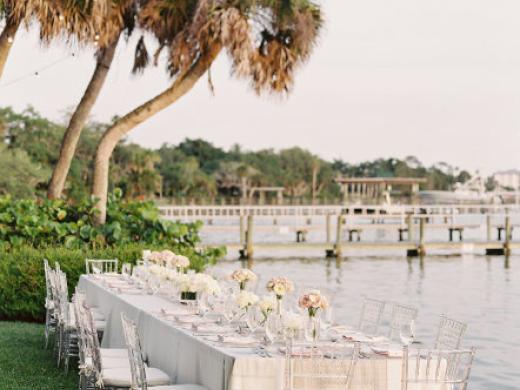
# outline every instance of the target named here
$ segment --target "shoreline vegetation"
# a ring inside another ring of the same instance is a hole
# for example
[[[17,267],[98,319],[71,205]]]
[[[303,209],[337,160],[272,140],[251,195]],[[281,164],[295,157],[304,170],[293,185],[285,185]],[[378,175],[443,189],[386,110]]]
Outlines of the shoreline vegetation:
[[[173,199],[189,202],[194,199],[203,199],[207,202],[224,203],[238,203],[250,189],[256,187],[284,187],[284,202],[298,204],[312,200],[319,202],[339,200],[341,195],[335,180],[337,176],[360,177],[417,177],[427,179],[420,189],[431,190],[451,190],[455,184],[467,181],[471,176],[468,172],[443,162],[426,167],[416,157],[410,156],[403,159],[385,158],[354,164],[341,160],[327,161],[307,150],[297,147],[279,150],[267,149],[254,151],[244,150],[238,144],[226,150],[201,139],[186,139],[177,145],[163,144],[159,149],[149,149],[133,143],[122,141],[115,147],[110,170],[110,192],[119,187],[127,199],[152,199],[167,203]],[[0,109],[0,142],[0,173],[0,195],[10,194],[19,198],[45,198],[52,170],[57,160],[66,125],[47,119],[30,107],[20,112],[7,107]],[[66,182],[64,196],[74,202],[89,196],[93,178],[93,157],[102,134],[112,124],[89,122],[84,129]],[[276,200],[274,194],[267,194],[267,202]],[[493,181],[489,178],[488,187],[493,188]]]

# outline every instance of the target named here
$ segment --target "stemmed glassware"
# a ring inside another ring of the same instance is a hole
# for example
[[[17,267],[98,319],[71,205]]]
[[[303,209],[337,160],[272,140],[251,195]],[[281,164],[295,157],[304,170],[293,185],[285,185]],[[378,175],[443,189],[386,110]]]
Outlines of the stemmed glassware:
[[[263,319],[263,316],[259,307],[257,306],[253,306],[248,309],[246,313],[246,324],[251,333],[252,335],[260,325]]]
[[[329,332],[331,328],[334,324],[334,312],[333,308],[330,306],[322,313],[324,314],[321,320],[321,326],[323,330],[324,330],[326,335],[329,335]]]
[[[400,329],[400,337],[401,343],[405,346],[412,344],[415,338],[415,324],[413,320],[409,322],[404,324],[401,324]]]

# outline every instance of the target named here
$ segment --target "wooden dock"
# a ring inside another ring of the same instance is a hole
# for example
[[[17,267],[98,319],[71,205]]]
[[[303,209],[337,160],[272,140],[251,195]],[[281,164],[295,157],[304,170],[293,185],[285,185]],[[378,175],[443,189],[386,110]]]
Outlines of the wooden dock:
[[[408,256],[418,256],[434,250],[445,250],[455,253],[465,253],[469,251],[482,251],[487,254],[504,255],[510,254],[511,250],[520,248],[520,242],[513,242],[513,230],[520,226],[520,205],[514,205],[440,205],[436,206],[425,205],[370,206],[346,205],[344,206],[169,206],[161,208],[163,218],[187,221],[200,220],[205,221],[204,232],[237,232],[237,243],[228,245],[228,253],[239,252],[241,258],[252,258],[256,250],[269,251],[292,250],[303,251],[307,250],[320,251],[328,256],[340,257],[347,251],[382,251],[401,250]],[[258,242],[255,238],[254,232],[276,232],[281,232],[294,234],[294,242]],[[366,234],[371,231],[396,232],[397,242],[367,241]],[[426,241],[426,231],[441,230],[446,231],[446,242],[438,239]],[[465,241],[465,232],[485,228],[485,236],[469,241]],[[325,234],[324,242],[308,242],[308,235],[313,232],[322,230]],[[285,225],[279,226],[282,220]]]

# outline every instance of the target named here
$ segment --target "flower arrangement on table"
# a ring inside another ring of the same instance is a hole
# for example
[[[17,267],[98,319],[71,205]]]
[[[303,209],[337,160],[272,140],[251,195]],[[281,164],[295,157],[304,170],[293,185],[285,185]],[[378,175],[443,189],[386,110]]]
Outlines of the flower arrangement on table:
[[[307,329],[313,342],[315,343],[319,337],[320,329],[321,325],[319,319],[317,315],[320,310],[326,310],[329,306],[328,300],[323,296],[319,290],[311,290],[305,294],[300,297],[299,302],[299,307],[308,311],[309,320],[309,324],[307,325]]]
[[[310,291],[301,296],[299,300],[299,308],[307,309],[309,317],[315,317],[319,310],[326,310],[329,306],[328,300],[323,296],[319,290],[310,290]]]
[[[212,295],[216,295],[220,294],[220,286],[214,278],[207,274],[199,273],[197,274],[177,274],[173,280],[174,284],[180,292],[181,300],[193,300],[197,299],[197,293],[206,293]]]
[[[160,266],[164,267],[177,269],[178,272],[183,272],[190,266],[190,262],[189,258],[183,255],[179,255],[169,250],[164,250],[162,251],[143,251],[143,259],[149,263]]]
[[[294,338],[298,337],[299,332],[304,328],[302,316],[296,313],[290,312],[283,317],[283,326],[286,333],[289,338]]]
[[[274,293],[277,300],[277,306],[276,308],[277,314],[281,315],[282,310],[281,306],[283,297],[288,294],[294,291],[294,286],[293,282],[289,279],[285,277],[277,277],[270,279],[266,286],[268,291]]]
[[[258,296],[250,291],[242,290],[237,295],[235,299],[236,302],[239,308],[246,311],[252,306],[256,304],[259,300]]]
[[[262,320],[262,324],[263,324],[267,321],[268,317],[275,309],[277,305],[276,299],[272,296],[264,296],[258,301],[258,306],[264,318],[263,322]]]
[[[257,280],[257,277],[255,273],[248,269],[242,268],[243,269],[235,270],[231,275],[231,279],[239,283],[240,290],[245,290],[247,285],[249,282]]]

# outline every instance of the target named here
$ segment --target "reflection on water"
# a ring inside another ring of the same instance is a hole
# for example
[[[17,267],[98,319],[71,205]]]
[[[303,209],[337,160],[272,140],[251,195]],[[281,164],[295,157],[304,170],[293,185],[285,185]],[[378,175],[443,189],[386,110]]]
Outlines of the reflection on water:
[[[520,311],[520,256],[514,255],[509,258],[465,255],[461,256],[428,256],[423,258],[385,257],[350,257],[342,260],[318,258],[313,259],[279,258],[254,261],[224,261],[213,268],[215,274],[224,274],[239,266],[252,267],[260,277],[256,289],[263,294],[265,282],[273,276],[283,275],[293,279],[300,292],[303,288],[314,287],[322,289],[332,298],[338,322],[355,324],[360,310],[363,296],[413,305],[419,308],[419,317],[417,323],[417,338],[427,346],[432,345],[440,313],[444,313],[469,324],[464,344],[468,346],[473,345],[478,348],[469,389],[474,390],[511,390],[520,388]],[[296,293],[291,302],[295,303]]]

